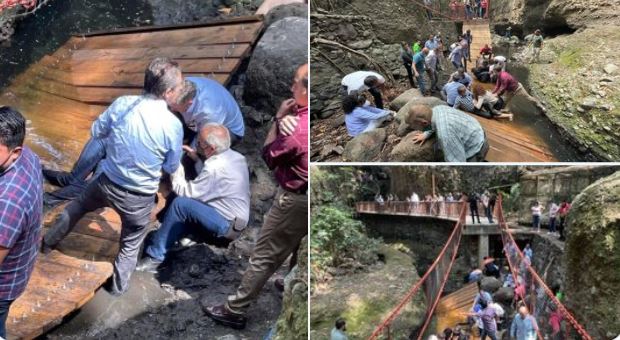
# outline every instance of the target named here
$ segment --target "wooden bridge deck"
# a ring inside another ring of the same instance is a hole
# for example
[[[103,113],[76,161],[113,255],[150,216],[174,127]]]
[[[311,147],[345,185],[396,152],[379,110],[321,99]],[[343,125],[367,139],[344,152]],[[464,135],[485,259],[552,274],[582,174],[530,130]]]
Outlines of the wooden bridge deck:
[[[11,105],[21,111],[29,121],[27,143],[46,162],[58,163],[66,170],[75,161],[88,137],[92,121],[118,96],[140,93],[143,84],[144,70],[151,59],[157,56],[165,56],[178,60],[185,74],[210,77],[226,85],[256,41],[263,28],[262,16],[249,16],[211,23],[171,26],[122,29],[114,32],[101,32],[73,37],[53,54],[46,56],[18,76],[0,96],[1,105]],[[47,255],[39,255],[26,292],[12,306],[7,321],[8,339],[29,339],[37,337],[61,322],[64,317],[87,302],[95,292],[112,274],[112,262],[117,252],[120,224],[118,215],[108,208],[85,216],[76,227],[60,244],[58,249]],[[46,227],[58,210],[46,214]]]
[[[459,324],[467,323],[467,318],[464,313],[470,312],[476,293],[478,292],[476,283],[472,283],[465,286],[459,290],[441,298],[435,311],[436,323],[436,332],[441,333],[446,328],[451,328],[453,329]]]

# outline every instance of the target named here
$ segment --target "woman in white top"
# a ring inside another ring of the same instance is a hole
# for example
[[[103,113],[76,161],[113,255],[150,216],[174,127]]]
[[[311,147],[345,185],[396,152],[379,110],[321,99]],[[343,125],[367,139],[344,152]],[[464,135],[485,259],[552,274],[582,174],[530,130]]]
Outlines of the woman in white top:
[[[540,204],[537,200],[531,208],[533,219],[533,228],[536,228],[536,232],[540,232],[541,216],[542,212],[544,209],[544,207],[540,205]]]
[[[490,91],[485,90],[480,84],[476,84],[473,88],[473,95],[474,113],[483,117],[493,119],[507,119],[512,122],[513,118],[513,114],[506,114],[499,112],[503,107],[503,100],[499,97],[495,95]]]

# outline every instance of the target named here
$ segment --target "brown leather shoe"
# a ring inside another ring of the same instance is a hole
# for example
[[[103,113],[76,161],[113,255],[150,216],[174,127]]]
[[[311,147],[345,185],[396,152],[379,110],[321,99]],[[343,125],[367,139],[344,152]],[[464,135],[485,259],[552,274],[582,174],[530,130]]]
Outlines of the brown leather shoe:
[[[244,315],[232,312],[228,308],[224,303],[223,305],[209,306],[204,307],[203,309],[207,316],[208,316],[215,321],[223,325],[236,329],[244,329],[246,325],[247,319]]]

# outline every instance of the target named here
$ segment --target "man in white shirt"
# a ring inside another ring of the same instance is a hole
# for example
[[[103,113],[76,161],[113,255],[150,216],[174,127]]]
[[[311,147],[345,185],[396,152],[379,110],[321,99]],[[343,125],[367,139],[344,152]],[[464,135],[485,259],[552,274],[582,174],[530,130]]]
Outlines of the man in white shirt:
[[[375,102],[375,106],[380,109],[383,109],[383,103],[381,89],[385,83],[385,78],[381,75],[375,72],[369,71],[356,71],[345,76],[341,81],[342,89],[341,88],[342,95],[347,95],[354,91],[358,91],[360,93],[367,91],[373,96]]]
[[[230,133],[225,126],[214,123],[208,123],[203,126],[198,137],[197,150],[184,146],[185,151],[196,163],[198,175],[194,180],[189,181],[185,180],[185,170],[182,165],[171,175],[172,189],[177,196],[169,206],[160,228],[153,234],[145,248],[145,256],[136,269],[142,271],[154,272],[165,258],[167,250],[191,228],[200,227],[218,237],[234,240],[247,225],[249,217],[250,191],[248,166],[245,157],[230,148]]]
[[[436,92],[437,90],[441,90],[438,85],[439,74],[438,73],[438,57],[441,53],[438,47],[434,49],[431,49],[425,59],[426,67],[426,71],[431,81],[430,89],[432,93]]]

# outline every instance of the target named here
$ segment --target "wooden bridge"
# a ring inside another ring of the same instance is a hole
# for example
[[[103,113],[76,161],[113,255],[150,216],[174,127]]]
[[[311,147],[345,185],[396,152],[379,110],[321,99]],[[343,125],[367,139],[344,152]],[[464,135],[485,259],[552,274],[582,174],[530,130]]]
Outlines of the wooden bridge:
[[[46,56],[18,76],[0,96],[1,104],[14,106],[29,120],[27,144],[47,162],[59,162],[67,170],[75,160],[88,137],[92,121],[118,96],[141,93],[146,65],[156,56],[167,56],[178,61],[185,75],[205,76],[227,85],[244,58],[248,56],[264,27],[262,16],[248,16],[215,22],[172,26],[132,28],[74,36],[55,52]],[[63,318],[89,301],[96,291],[112,274],[112,263],[117,252],[121,225],[117,214],[108,208],[85,216],[60,244],[58,249],[45,256],[39,254],[31,279],[25,292],[11,307],[7,323],[8,339],[29,339],[37,337],[60,323]],[[269,0],[260,11],[265,14],[270,7],[281,3],[298,1]],[[59,160],[51,150],[62,150],[70,157]],[[58,210],[54,210],[45,217],[45,230]]]

